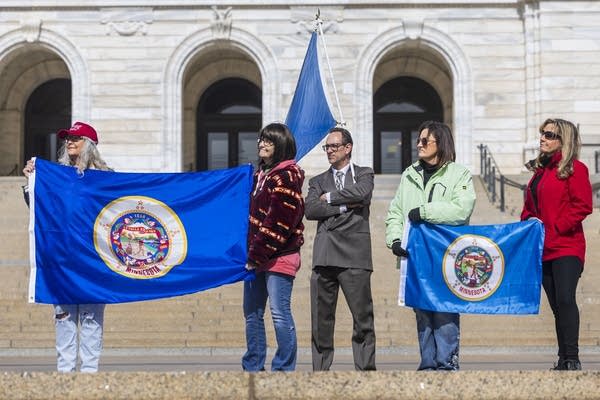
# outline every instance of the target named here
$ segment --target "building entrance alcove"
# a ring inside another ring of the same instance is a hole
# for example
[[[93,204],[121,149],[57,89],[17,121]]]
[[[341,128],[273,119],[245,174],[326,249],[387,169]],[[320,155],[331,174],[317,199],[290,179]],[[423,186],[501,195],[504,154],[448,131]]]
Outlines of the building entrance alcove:
[[[260,88],[248,80],[237,78],[227,78],[219,81],[211,85],[203,94],[199,102],[197,110],[196,165],[198,170],[209,170],[232,167],[248,163],[256,164],[257,154],[257,136],[261,127],[262,117],[262,94]]]
[[[417,159],[416,146],[417,130],[420,124],[427,120],[435,120],[443,122],[453,128],[454,102],[454,87],[453,76],[449,65],[441,54],[421,39],[400,41],[393,45],[389,46],[376,63],[372,78],[373,168],[377,174],[398,174]]]
[[[207,44],[190,57],[183,74],[182,162],[184,171],[199,171],[231,167],[250,162],[255,164],[257,156],[256,138],[263,122],[264,101],[261,70],[251,56],[230,41],[216,41]]]
[[[59,143],[56,134],[59,130],[71,126],[71,81],[67,79],[55,79],[46,82],[37,87],[28,98],[25,108],[24,145],[24,161],[34,156],[56,161]]]
[[[36,44],[24,44],[6,53],[0,67],[0,175],[19,175],[26,160],[34,156],[55,160],[56,144],[51,135],[60,129],[71,125],[72,105],[72,79],[67,65],[63,59],[53,51]]]
[[[398,77],[385,82],[375,93],[373,98],[374,144],[374,153],[375,173],[384,174],[395,174],[400,173],[407,167],[417,160],[416,140],[419,134],[418,128],[421,123],[428,120],[443,121],[443,109],[440,97],[432,86],[422,79],[410,77]]]

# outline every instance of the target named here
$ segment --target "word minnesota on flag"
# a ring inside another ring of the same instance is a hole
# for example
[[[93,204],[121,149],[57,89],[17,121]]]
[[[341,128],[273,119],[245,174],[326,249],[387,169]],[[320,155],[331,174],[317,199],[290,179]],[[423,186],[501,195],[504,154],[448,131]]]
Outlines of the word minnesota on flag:
[[[156,278],[165,275],[173,266],[181,264],[187,256],[187,243],[186,232],[182,223],[177,214],[169,207],[161,201],[149,197],[135,196],[124,196],[113,201],[100,211],[94,225],[94,245],[100,257],[111,270],[129,278],[144,279]]]
[[[538,314],[541,293],[542,257],[544,229],[540,221],[528,221],[494,225],[453,226],[424,223],[406,223],[402,242],[407,244],[408,258],[400,258],[400,270],[399,305],[434,311],[445,312],[491,314]]]

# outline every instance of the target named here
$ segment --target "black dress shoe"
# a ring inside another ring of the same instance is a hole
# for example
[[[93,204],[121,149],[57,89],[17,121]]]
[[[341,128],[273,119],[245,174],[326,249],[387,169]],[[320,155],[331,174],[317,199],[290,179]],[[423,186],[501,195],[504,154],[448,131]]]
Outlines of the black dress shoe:
[[[581,364],[579,360],[565,360],[564,363],[564,370],[573,371],[581,370],[582,369]]]

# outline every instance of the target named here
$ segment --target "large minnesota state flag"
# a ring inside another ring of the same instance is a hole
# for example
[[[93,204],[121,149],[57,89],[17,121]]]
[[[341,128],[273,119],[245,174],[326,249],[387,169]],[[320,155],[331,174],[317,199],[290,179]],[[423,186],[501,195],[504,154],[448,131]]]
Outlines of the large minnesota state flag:
[[[537,219],[528,221],[499,225],[450,226],[425,223],[407,223],[402,242],[407,244],[408,258],[401,258],[399,300],[400,305],[435,311],[446,312],[492,314],[538,314],[541,286],[543,239],[544,235],[543,226]]]
[[[245,269],[249,202],[252,181],[252,169],[250,165],[230,169],[195,173],[121,173],[92,170],[79,174],[76,169],[37,159],[35,172],[30,178],[30,270],[29,302],[61,304],[112,303],[146,300],[187,294],[250,278],[254,275]]]

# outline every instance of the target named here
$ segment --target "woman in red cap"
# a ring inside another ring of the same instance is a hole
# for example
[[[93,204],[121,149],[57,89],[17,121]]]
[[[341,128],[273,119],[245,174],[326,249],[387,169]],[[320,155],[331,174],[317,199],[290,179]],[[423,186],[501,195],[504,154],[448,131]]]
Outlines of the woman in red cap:
[[[104,304],[61,304],[54,306],[55,316],[57,363],[58,372],[76,372],[78,353],[81,360],[80,372],[97,372],[102,347]],[[89,125],[81,122],[75,122],[71,128],[59,131],[58,136],[63,142],[59,152],[58,160],[59,164],[76,167],[80,171],[87,169],[110,170],[98,151],[97,147],[98,139],[95,129]],[[35,169],[34,158],[26,162],[23,172],[27,178]],[[28,186],[24,186],[25,201],[29,204]]]

